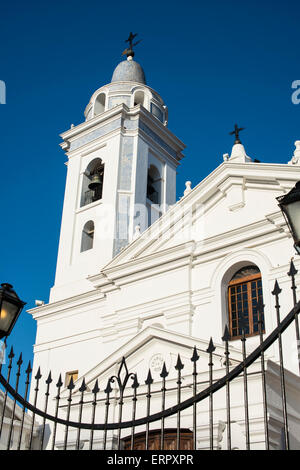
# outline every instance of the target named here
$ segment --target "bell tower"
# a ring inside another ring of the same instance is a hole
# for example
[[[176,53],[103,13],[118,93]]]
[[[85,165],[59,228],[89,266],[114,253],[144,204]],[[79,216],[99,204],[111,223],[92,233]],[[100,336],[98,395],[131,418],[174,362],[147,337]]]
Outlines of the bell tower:
[[[136,226],[143,231],[163,214],[176,202],[176,169],[183,155],[184,144],[168,129],[168,109],[159,94],[146,84],[145,74],[141,66],[134,59],[132,32],[128,39],[129,47],[124,52],[128,58],[121,61],[115,69],[110,83],[99,88],[92,96],[85,110],[85,121],[61,134],[63,141],[61,145],[67,156],[67,175],[55,282],[50,295],[50,303],[90,291],[91,285],[87,277],[96,273],[133,240]]]

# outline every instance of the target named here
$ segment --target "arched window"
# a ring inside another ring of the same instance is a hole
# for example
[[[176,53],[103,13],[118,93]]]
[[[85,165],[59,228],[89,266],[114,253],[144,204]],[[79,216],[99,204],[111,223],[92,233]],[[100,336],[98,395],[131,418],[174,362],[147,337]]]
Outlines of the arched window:
[[[101,159],[97,158],[90,163],[87,168],[83,176],[81,197],[81,201],[80,205],[81,207],[101,199],[102,197],[103,186],[104,176],[104,165]]]
[[[241,323],[244,317],[245,327],[245,334],[248,336],[259,334],[259,321],[257,309],[257,304],[259,299],[262,299],[262,283],[261,274],[257,266],[247,266],[238,270],[234,275],[229,283],[228,288],[229,322],[230,335],[232,339],[236,339],[242,337],[242,328]],[[262,317],[262,328],[264,332],[264,320]]]
[[[160,174],[158,170],[154,165],[150,165],[150,167],[148,171],[147,184],[147,198],[152,202],[155,204],[160,204],[161,202],[161,179]]]
[[[81,246],[81,252],[83,252],[89,250],[93,248],[94,234],[94,222],[92,221],[88,221],[84,226],[82,233]]]
[[[142,91],[137,91],[134,96],[134,106],[135,106],[139,104],[143,105],[144,107],[144,92]]]
[[[100,114],[104,112],[105,111],[105,107],[106,97],[105,93],[100,93],[97,97],[95,101],[94,110],[94,114],[95,116]]]

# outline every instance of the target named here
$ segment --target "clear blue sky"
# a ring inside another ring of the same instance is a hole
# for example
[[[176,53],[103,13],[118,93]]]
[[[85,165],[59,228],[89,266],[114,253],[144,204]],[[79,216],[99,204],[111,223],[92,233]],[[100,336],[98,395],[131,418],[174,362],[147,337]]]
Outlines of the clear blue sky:
[[[59,133],[82,121],[84,108],[95,90],[110,81],[113,69],[119,63],[129,31],[138,32],[143,41],[137,48],[136,59],[144,67],[148,84],[160,93],[169,107],[169,127],[187,146],[186,157],[178,171],[177,190],[179,197],[184,189],[184,181],[191,179],[193,186],[222,162],[222,155],[231,150],[233,138],[228,135],[235,122],[248,129],[243,132],[242,140],[249,155],[265,162],[285,163],[292,157],[294,140],[300,139],[300,107],[291,103],[292,81],[300,79],[299,60],[299,1],[250,0],[172,1],[126,1],[104,2],[88,0],[18,1],[2,2],[0,21],[1,57],[0,80],[4,80],[7,87],[7,105],[0,105],[1,137],[0,141],[1,163],[1,243],[0,280],[12,283],[29,308],[33,307],[35,298],[47,300],[54,278],[66,173],[65,156],[59,145]],[[35,323],[24,310],[10,339],[18,352],[24,350],[26,361],[31,357],[35,336]]]

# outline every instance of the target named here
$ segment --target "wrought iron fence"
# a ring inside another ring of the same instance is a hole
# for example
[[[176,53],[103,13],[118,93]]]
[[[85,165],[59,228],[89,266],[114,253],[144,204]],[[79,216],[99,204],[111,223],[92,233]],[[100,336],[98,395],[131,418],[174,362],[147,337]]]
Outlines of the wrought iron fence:
[[[183,385],[183,372],[184,364],[179,353],[175,367],[175,402],[171,407],[166,397],[170,390],[168,379],[170,372],[164,362],[160,374],[160,411],[151,412],[153,393],[157,397],[158,390],[153,390],[153,375],[150,369],[143,385],[145,392],[139,393],[142,386],[136,373],[128,370],[125,357],[121,360],[117,374],[108,378],[105,389],[100,390],[98,378],[94,383],[92,389],[88,389],[85,378],[77,389],[72,378],[65,389],[61,374],[55,382],[50,373],[44,376],[39,368],[33,378],[30,362],[25,371],[25,391],[23,397],[19,392],[21,373],[23,362],[21,354],[16,364],[16,378],[13,386],[11,378],[15,355],[12,347],[8,356],[9,361],[6,378],[0,373],[0,382],[2,386],[2,411],[0,415],[0,441],[7,449],[16,448],[82,449],[83,441],[89,449],[95,449],[95,433],[101,432],[101,448],[128,449],[145,448],[172,449],[192,448],[197,449],[197,433],[199,429],[199,405],[207,399],[208,407],[209,449],[215,449],[214,437],[215,415],[214,408],[215,394],[222,389],[224,393],[226,416],[225,424],[227,449],[232,449],[232,416],[231,389],[233,381],[237,379],[241,381],[246,449],[251,449],[248,382],[251,375],[249,369],[254,363],[258,368],[262,396],[265,449],[270,449],[270,427],[269,418],[265,352],[276,342],[278,347],[278,364],[280,372],[280,398],[282,406],[282,424],[285,449],[290,449],[289,421],[282,339],[282,335],[290,325],[295,324],[295,339],[299,341],[299,322],[300,302],[297,304],[295,275],[298,274],[292,261],[288,275],[291,279],[294,307],[284,319],[280,320],[280,306],[279,302],[281,290],[276,280],[273,292],[277,326],[265,339],[263,338],[264,306],[261,300],[257,304],[259,332],[258,338],[259,344],[251,353],[247,355],[246,323],[242,322],[241,350],[242,360],[235,365],[231,357],[230,336],[226,325],[223,337],[225,375],[219,378],[214,376],[215,345],[211,339],[205,353],[208,358],[207,371],[207,380],[203,383],[198,381],[200,352],[196,347],[191,351],[192,379],[189,385]],[[117,404],[117,419],[110,420],[112,401]],[[145,404],[145,416],[136,417],[139,403]],[[171,417],[175,420],[177,427],[170,429],[166,426],[166,420]],[[56,403],[52,413],[48,412],[50,396],[54,397]],[[189,410],[189,421],[182,426],[182,417],[185,410]],[[28,399],[30,381],[32,381],[32,404]],[[83,420],[84,410],[88,407],[90,420]],[[102,422],[97,422],[96,418],[99,408],[103,416]],[[17,425],[17,439],[12,447],[12,438]],[[70,430],[76,431],[76,439],[70,440]],[[51,436],[46,437],[46,430],[50,423]],[[123,419],[124,405],[126,401],[127,418]],[[23,442],[26,421],[27,442]],[[59,425],[63,432],[58,439],[57,434]],[[156,423],[157,431],[149,428],[152,423]],[[190,397],[183,398],[188,390],[191,390]],[[131,433],[124,438],[122,430]],[[38,405],[43,394],[43,406]],[[143,433],[136,433],[137,428],[143,429]],[[35,438],[38,421],[38,439]],[[128,419],[128,407],[132,416]],[[297,360],[299,366],[299,355],[297,350]],[[99,437],[96,448],[99,448]]]

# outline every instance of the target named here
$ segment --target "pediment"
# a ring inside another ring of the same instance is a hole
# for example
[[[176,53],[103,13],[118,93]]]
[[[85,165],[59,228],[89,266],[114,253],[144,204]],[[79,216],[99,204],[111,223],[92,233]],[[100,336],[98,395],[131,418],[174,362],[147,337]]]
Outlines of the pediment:
[[[137,374],[138,381],[143,387],[150,368],[155,387],[161,387],[161,378],[160,374],[164,363],[168,372],[168,381],[173,381],[176,385],[177,376],[177,372],[175,368],[179,354],[184,367],[182,373],[185,381],[192,381],[193,364],[191,359],[195,345],[199,358],[197,364],[198,374],[206,377],[208,372],[209,355],[207,352],[209,342],[204,340],[199,339],[151,326],[144,329],[124,345],[98,364],[95,368],[84,374],[85,382],[91,392],[97,378],[100,390],[104,390],[110,377],[118,375],[124,357],[127,364],[121,368],[120,376],[123,381],[127,367],[128,373]],[[215,344],[216,349],[213,354],[215,371],[219,371],[220,375],[225,375],[224,354],[224,346],[221,344]],[[231,359],[233,363],[238,363],[243,359],[240,351],[232,347],[231,350]],[[75,384],[74,394],[77,392],[81,384],[83,377],[79,377]],[[68,395],[66,388],[62,393],[62,399]],[[128,382],[128,388],[133,383],[130,378]]]

